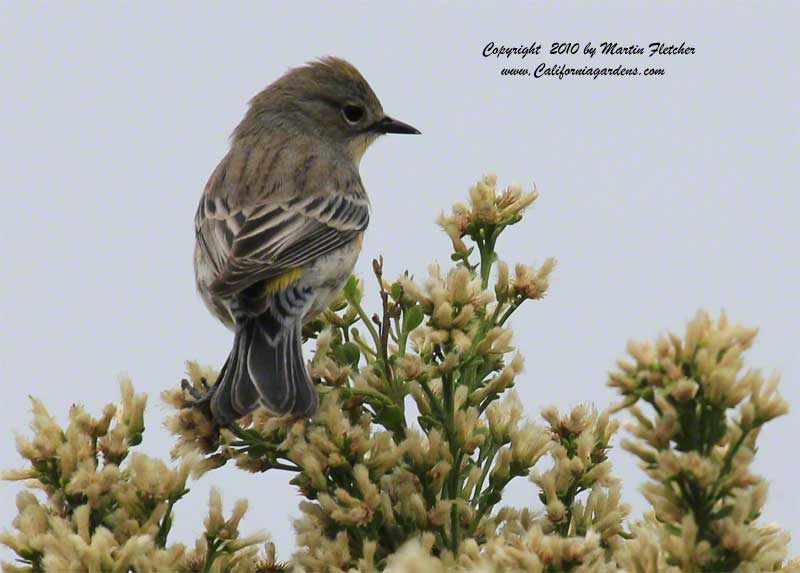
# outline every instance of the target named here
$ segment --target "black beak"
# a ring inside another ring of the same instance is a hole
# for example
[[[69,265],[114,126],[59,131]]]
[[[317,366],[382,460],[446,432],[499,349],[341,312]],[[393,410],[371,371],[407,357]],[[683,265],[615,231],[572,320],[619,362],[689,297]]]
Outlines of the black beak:
[[[370,126],[369,130],[384,134],[392,133],[399,134],[421,134],[421,132],[414,127],[408,124],[398,120],[396,120],[388,116],[385,116]]]

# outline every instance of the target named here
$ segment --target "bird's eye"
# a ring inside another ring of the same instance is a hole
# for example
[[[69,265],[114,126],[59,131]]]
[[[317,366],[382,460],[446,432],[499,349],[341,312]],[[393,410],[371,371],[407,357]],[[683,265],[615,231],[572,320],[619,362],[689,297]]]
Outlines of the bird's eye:
[[[346,121],[350,124],[356,124],[364,118],[365,112],[364,108],[360,106],[356,105],[349,104],[342,107],[342,113]]]

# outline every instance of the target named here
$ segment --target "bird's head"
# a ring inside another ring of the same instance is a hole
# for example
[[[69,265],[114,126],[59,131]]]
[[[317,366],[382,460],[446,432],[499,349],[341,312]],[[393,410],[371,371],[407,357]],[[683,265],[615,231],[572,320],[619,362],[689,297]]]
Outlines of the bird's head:
[[[249,112],[233,135],[238,136],[266,129],[279,129],[319,138],[330,145],[343,146],[357,164],[368,146],[381,135],[390,133],[409,134],[420,134],[417,129],[403,122],[394,119],[385,114],[381,104],[371,87],[355,67],[343,59],[332,57],[326,57],[301,67],[291,69],[253,98]]]

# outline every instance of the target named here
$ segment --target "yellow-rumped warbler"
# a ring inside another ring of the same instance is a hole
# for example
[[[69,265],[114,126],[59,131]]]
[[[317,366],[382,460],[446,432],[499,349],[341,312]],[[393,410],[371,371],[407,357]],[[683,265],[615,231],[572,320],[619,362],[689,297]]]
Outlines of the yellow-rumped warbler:
[[[342,59],[328,57],[288,72],[251,99],[249,110],[232,135],[230,149],[212,174],[205,188],[195,218],[196,245],[194,259],[197,286],[206,305],[214,315],[235,332],[234,345],[215,385],[205,396],[216,422],[223,425],[247,414],[261,404],[274,413],[309,416],[317,409],[318,397],[303,360],[301,330],[303,322],[325,309],[343,286],[355,265],[369,218],[369,202],[359,174],[359,162],[366,149],[381,133],[420,133],[415,128],[386,116],[376,95],[356,68]]]

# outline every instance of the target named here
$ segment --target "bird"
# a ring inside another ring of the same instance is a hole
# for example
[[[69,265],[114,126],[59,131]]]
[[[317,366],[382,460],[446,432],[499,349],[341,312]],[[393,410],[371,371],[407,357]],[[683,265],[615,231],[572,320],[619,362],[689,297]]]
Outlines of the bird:
[[[420,134],[419,129],[386,115],[377,96],[357,68],[342,58],[327,56],[288,71],[253,97],[243,118],[231,135],[229,150],[212,173],[204,189],[194,219],[195,234],[194,267],[197,290],[209,311],[234,333],[233,346],[214,384],[195,402],[209,409],[215,423],[223,427],[262,406],[277,416],[313,417],[320,401],[302,355],[302,325],[331,305],[354,269],[370,218],[370,203],[359,172],[360,161],[368,147],[384,134]]]

